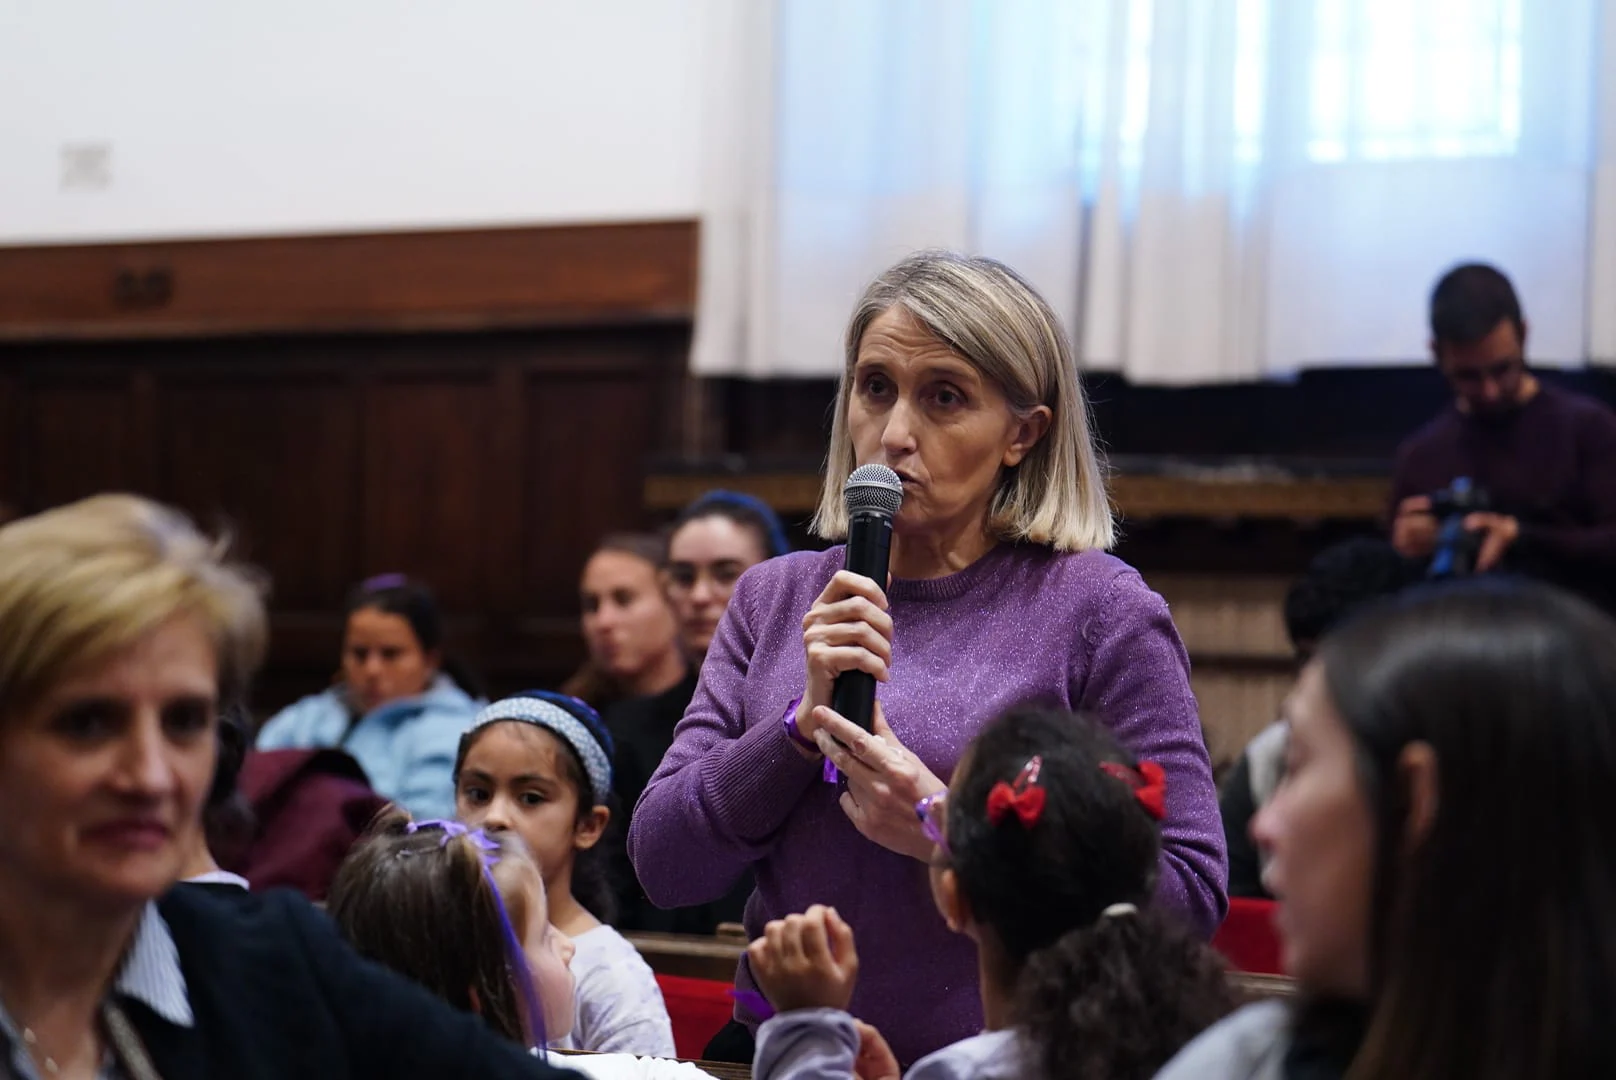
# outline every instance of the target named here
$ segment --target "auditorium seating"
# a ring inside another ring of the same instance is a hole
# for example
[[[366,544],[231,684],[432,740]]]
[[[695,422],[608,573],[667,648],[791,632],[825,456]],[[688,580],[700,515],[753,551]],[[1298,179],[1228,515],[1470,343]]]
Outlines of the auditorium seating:
[[[671,1019],[676,1052],[681,1059],[700,1059],[710,1041],[728,1021],[733,1011],[734,1003],[730,995],[732,982],[664,974],[659,972],[656,977]]]
[[[1275,906],[1273,901],[1236,897],[1230,899],[1230,907],[1224,922],[1211,943],[1224,956],[1235,971],[1269,975],[1283,975],[1280,937],[1274,924]]]
[[[657,976],[672,1022],[677,1053],[682,1058],[699,1058],[709,1041],[729,1018],[734,1004],[729,996],[736,967],[746,945],[734,939],[670,934],[632,933],[625,936],[637,947]],[[1244,1000],[1289,996],[1295,991],[1291,981],[1280,973],[1279,941],[1273,926],[1273,902],[1233,898],[1228,919],[1213,943],[1232,965],[1230,980]]]

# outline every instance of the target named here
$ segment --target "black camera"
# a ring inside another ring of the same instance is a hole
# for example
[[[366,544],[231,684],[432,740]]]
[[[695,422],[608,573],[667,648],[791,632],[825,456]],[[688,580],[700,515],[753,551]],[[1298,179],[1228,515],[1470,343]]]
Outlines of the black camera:
[[[1489,510],[1490,502],[1486,490],[1476,486],[1469,477],[1458,477],[1448,487],[1430,495],[1431,511],[1438,521],[1438,535],[1436,547],[1428,569],[1428,576],[1437,580],[1473,574],[1483,537],[1480,532],[1464,528],[1464,521],[1470,514]]]

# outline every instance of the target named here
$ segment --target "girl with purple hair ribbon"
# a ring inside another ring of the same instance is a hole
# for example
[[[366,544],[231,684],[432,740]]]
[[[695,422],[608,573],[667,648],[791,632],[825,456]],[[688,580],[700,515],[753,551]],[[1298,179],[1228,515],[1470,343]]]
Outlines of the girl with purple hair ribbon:
[[[497,1033],[524,1045],[553,1063],[599,1080],[698,1080],[709,1075],[692,1065],[666,1059],[609,1053],[571,1056],[545,1048],[569,1034],[574,1018],[573,945],[566,935],[551,925],[543,877],[519,838],[514,833],[493,833],[452,820],[412,821],[397,811],[381,819],[348,857],[334,882],[327,908],[345,937],[365,956],[407,976],[456,1006],[479,1015]]]

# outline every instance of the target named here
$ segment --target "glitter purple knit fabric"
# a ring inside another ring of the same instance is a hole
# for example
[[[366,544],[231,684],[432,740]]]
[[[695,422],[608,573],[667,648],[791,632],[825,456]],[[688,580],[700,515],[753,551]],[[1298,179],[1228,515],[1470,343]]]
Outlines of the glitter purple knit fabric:
[[[633,815],[628,849],[650,900],[668,908],[714,901],[750,866],[758,884],[745,913],[748,932],[756,936],[767,921],[821,903],[834,906],[856,931],[862,967],[851,1012],[880,1028],[903,1064],[982,1029],[974,946],[948,930],[933,907],[925,864],[868,842],[847,821],[818,766],[793,749],[779,721],[805,684],[801,618],[844,560],[842,547],[771,559],[744,574],[709,651],[694,698]],[[1003,544],[961,572],[939,579],[893,581],[889,594],[895,631],[891,679],[877,690],[895,735],[945,781],[975,732],[1009,707],[1032,701],[1082,709],[1098,716],[1135,755],[1161,763],[1169,775],[1159,902],[1209,937],[1225,911],[1226,853],[1210,765],[1189,684],[1187,656],[1164,603],[1127,564],[1104,553],[1057,554],[1041,546]],[[743,961],[737,984],[752,987]]]

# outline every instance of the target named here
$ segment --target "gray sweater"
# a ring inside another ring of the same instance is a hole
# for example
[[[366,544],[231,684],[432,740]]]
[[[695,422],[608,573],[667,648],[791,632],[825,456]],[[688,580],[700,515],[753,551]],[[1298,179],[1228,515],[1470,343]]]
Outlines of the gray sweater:
[[[1210,1028],[1190,1043],[1157,1074],[1157,1080],[1282,1080],[1283,1062],[1289,1041],[1290,1009],[1284,1001],[1267,1000],[1242,1008]]]
[[[859,1041],[852,1016],[837,1009],[804,1009],[781,1014],[760,1025],[753,1074],[754,1080],[852,1080]],[[1031,1070],[1023,1064],[1023,1048],[1014,1030],[986,1031],[946,1046],[917,1061],[904,1075],[907,1080],[1037,1080]]]

